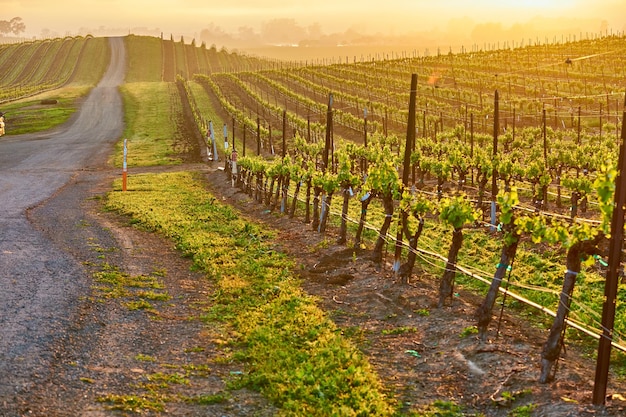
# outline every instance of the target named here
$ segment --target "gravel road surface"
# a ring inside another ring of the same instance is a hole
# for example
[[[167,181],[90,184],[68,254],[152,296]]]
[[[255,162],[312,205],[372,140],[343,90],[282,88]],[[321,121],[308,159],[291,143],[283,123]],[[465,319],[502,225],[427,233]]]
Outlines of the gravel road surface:
[[[123,111],[121,99],[117,88],[123,81],[125,73],[125,54],[123,38],[111,38],[111,63],[101,82],[90,93],[75,116],[63,127],[50,132],[2,138],[0,142],[0,410],[0,416],[15,415],[13,405],[23,392],[28,391],[46,376],[47,366],[53,355],[52,347],[57,339],[63,335],[75,312],[76,300],[88,290],[89,283],[85,271],[77,261],[34,228],[27,218],[28,209],[41,204],[70,182],[77,172],[102,167],[115,141],[121,136],[123,129]]]

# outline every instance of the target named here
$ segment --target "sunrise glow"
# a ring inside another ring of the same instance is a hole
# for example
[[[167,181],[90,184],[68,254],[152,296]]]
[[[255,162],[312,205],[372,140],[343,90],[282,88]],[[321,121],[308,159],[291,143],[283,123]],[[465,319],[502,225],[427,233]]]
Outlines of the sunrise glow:
[[[325,43],[342,44],[354,44],[355,40],[376,37],[381,40],[386,37],[394,37],[395,43],[414,44],[419,47],[454,46],[537,38],[543,39],[564,36],[580,37],[584,34],[626,30],[626,16],[622,0],[418,0],[387,0],[384,5],[356,0],[317,0],[313,6],[308,0],[267,0],[262,2],[250,0],[217,1],[183,0],[178,1],[64,0],[53,2],[41,0],[0,0],[0,7],[7,18],[20,16],[26,25],[25,38],[92,34],[97,35],[122,35],[130,33],[182,37],[201,40],[229,47],[244,47],[248,44],[289,45],[310,44],[324,38]]]

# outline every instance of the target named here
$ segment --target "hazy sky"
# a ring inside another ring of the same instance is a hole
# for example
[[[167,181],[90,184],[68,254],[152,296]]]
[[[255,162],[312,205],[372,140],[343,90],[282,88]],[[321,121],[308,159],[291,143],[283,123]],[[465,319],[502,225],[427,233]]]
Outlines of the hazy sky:
[[[244,25],[258,31],[264,22],[278,18],[292,18],[305,27],[317,22],[324,33],[342,32],[350,28],[369,33],[382,32],[396,34],[418,31],[459,29],[455,25],[497,22],[507,27],[516,24],[523,24],[538,16],[561,19],[573,22],[580,27],[584,24],[591,25],[584,30],[600,30],[600,22],[605,19],[609,27],[617,31],[626,30],[626,0],[374,0],[119,0],[0,0],[0,20],[8,20],[19,15],[26,25],[26,36],[39,36],[44,28],[62,35],[75,33],[82,27],[134,28],[138,27],[157,28],[167,34],[181,35],[197,33],[212,24],[230,32],[235,32]]]

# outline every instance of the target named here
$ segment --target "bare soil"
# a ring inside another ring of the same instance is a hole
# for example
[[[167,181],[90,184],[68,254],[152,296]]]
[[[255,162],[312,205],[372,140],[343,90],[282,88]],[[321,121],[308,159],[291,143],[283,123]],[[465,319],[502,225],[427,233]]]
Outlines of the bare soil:
[[[38,229],[82,263],[86,273],[93,276],[91,289],[82,294],[70,326],[60,340],[52,347],[54,358],[35,385],[15,398],[16,404],[0,410],[0,415],[69,416],[127,415],[131,410],[114,411],[123,404],[104,400],[125,394],[153,400],[155,391],[165,401],[163,410],[151,410],[151,406],[137,404],[136,410],[144,415],[225,416],[274,415],[274,408],[259,394],[245,390],[229,391],[224,383],[244,370],[239,365],[229,360],[230,349],[222,330],[201,319],[210,304],[214,285],[199,272],[192,270],[190,260],[182,257],[171,242],[158,235],[132,226],[128,219],[103,210],[103,196],[118,173],[107,170],[82,173],[47,202],[29,212],[29,218]],[[109,297],[98,288],[102,286],[95,277],[98,272],[117,269],[128,276],[156,280],[170,297],[164,301],[151,301],[152,308],[133,310],[128,305],[137,299],[137,289],[127,288],[128,293],[120,297]],[[220,395],[224,397],[216,404],[205,405],[189,400],[203,395]],[[206,166],[186,165],[186,169],[206,169]],[[174,382],[174,377],[181,377],[180,382]]]
[[[494,319],[488,341],[484,342],[467,330],[476,324],[474,313],[482,301],[481,296],[457,287],[458,296],[447,306],[437,309],[439,277],[433,276],[417,267],[409,284],[403,283],[393,275],[391,259],[379,265],[370,261],[370,251],[357,251],[334,243],[337,239],[336,230],[331,229],[324,235],[315,232],[297,216],[293,219],[257,204],[245,193],[231,187],[224,171],[209,172],[209,186],[211,191],[246,214],[278,231],[277,242],[295,261],[305,289],[319,299],[319,304],[368,357],[391,395],[396,396],[405,410],[430,404],[437,400],[448,400],[464,406],[467,413],[482,413],[487,416],[506,416],[518,407],[533,404],[535,416],[617,416],[626,414],[626,404],[622,396],[626,383],[611,376],[606,407],[591,406],[596,362],[567,342],[553,383],[538,384],[541,349],[549,331],[535,328],[513,311],[505,309],[497,334],[498,319]]]

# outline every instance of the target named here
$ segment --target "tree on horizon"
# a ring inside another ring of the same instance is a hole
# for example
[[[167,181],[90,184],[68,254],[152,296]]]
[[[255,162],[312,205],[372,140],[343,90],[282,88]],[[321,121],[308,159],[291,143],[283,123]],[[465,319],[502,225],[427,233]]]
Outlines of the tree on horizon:
[[[14,35],[18,35],[26,30],[26,26],[21,17],[13,17],[10,21],[4,20],[0,20],[0,34],[6,34],[13,33]]]

